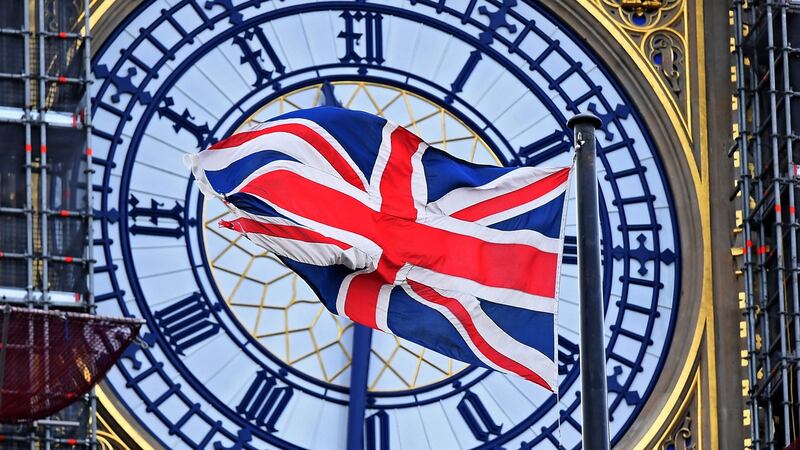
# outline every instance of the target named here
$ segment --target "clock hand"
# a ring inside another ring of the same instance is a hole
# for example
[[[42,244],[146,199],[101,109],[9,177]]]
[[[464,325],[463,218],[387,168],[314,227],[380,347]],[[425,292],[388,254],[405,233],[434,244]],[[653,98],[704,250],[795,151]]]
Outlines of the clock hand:
[[[357,450],[363,448],[363,426],[365,414],[368,380],[370,350],[372,335],[372,329],[362,325],[354,324],[350,388],[350,396],[348,408],[347,445],[347,450]]]
[[[322,85],[320,89],[321,91],[321,97],[319,102],[321,106],[342,107],[342,103],[336,98],[333,85],[327,79]]]

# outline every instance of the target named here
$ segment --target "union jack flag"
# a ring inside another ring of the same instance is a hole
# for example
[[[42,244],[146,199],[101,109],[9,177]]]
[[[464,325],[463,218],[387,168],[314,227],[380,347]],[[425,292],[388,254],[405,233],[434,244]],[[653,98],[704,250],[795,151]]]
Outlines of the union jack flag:
[[[322,107],[289,113],[232,136],[189,158],[195,179],[205,196],[221,198],[236,216],[235,220],[220,223],[281,257],[287,265],[307,281],[329,311],[362,324],[410,340],[452,358],[521,376],[554,391],[557,385],[556,342],[556,316],[566,194],[569,183],[570,168],[505,168],[471,164],[430,146],[413,133],[382,118],[362,112]]]

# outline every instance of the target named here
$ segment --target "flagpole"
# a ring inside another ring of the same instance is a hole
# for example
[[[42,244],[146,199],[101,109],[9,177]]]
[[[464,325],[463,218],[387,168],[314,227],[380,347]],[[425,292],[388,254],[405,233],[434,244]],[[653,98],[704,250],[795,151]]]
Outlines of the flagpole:
[[[582,434],[583,450],[606,450],[610,448],[608,427],[607,384],[605,360],[604,317],[604,307],[601,278],[599,217],[596,169],[596,153],[595,130],[603,125],[599,118],[590,114],[579,114],[568,120],[568,126],[574,130],[574,144],[576,152],[577,210],[577,242],[580,300],[580,364],[581,378]]]

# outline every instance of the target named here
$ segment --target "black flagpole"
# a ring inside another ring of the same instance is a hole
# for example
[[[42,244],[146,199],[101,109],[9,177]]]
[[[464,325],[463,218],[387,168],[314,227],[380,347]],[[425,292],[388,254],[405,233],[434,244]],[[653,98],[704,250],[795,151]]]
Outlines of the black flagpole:
[[[582,424],[583,450],[608,450],[610,446],[609,440],[607,398],[607,384],[605,360],[604,317],[601,277],[599,220],[596,169],[596,153],[595,132],[602,124],[599,118],[590,114],[579,114],[568,120],[568,126],[574,130],[574,144],[576,151],[577,211],[577,242],[580,297],[580,353]]]

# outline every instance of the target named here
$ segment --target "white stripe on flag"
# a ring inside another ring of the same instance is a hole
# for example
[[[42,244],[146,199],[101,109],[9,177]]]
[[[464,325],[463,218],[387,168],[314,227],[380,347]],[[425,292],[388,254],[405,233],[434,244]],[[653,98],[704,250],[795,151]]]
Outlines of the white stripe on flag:
[[[554,313],[556,309],[556,299],[531,294],[513,289],[498,287],[487,286],[473,280],[445,274],[416,266],[412,266],[405,277],[425,285],[430,286],[438,290],[446,290],[452,292],[471,293],[482,299],[495,303],[545,313]]]
[[[509,335],[499,326],[483,311],[477,298],[471,295],[446,290],[434,289],[441,295],[455,299],[462,305],[469,314],[479,334],[496,350],[511,359],[527,367],[539,375],[549,384],[551,388],[555,387],[557,371],[557,366],[555,362],[539,351],[518,341]]]
[[[449,215],[479,203],[519,190],[564,169],[562,168],[520,167],[484,185],[454,189],[436,201],[429,204],[429,210]]]

